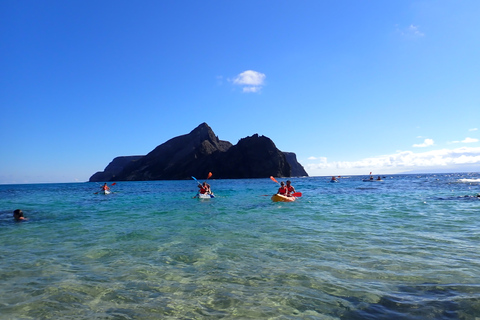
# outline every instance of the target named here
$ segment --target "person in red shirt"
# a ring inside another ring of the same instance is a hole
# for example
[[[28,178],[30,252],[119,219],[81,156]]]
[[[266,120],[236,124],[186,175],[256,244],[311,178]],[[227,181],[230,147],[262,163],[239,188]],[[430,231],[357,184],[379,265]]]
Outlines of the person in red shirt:
[[[277,194],[284,195],[286,195],[288,192],[287,186],[286,188],[284,181],[283,183],[283,180],[280,184],[280,188],[278,189]]]
[[[210,185],[205,182],[202,182],[204,183],[200,185],[200,184],[198,185],[200,189],[199,192],[201,194],[210,194],[212,193],[210,187]]]
[[[287,196],[291,196],[294,192],[295,194],[295,188],[291,185],[291,181],[289,180],[287,180],[286,186],[287,192]]]

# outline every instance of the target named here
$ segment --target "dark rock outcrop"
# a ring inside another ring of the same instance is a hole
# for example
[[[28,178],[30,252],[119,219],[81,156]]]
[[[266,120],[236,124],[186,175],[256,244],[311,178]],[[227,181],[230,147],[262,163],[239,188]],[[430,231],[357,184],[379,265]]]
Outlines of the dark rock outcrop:
[[[287,177],[291,176],[291,166],[287,161],[285,156],[281,151],[277,149],[273,141],[266,137],[255,135],[241,139],[237,144],[224,153],[217,153],[213,155],[213,160],[215,164],[215,176],[226,178],[262,178],[272,176],[283,177]]]
[[[291,177],[293,172],[295,176],[308,176],[304,169],[296,160],[295,154],[281,152],[269,138],[257,134],[240,140],[234,147],[230,142],[219,140],[207,123],[203,123],[188,134],[173,138],[158,146],[145,156],[120,157],[116,158],[106,167],[104,172],[98,172],[91,177],[89,181],[132,181],[155,180],[176,180],[189,179],[193,176],[204,177],[210,172],[214,172],[215,178],[263,178],[271,175],[279,177]]]
[[[97,181],[95,182],[104,181],[109,181],[122,171],[125,167],[134,162],[142,158],[144,156],[121,156],[113,159],[107,166],[104,171],[100,171],[94,174],[90,179],[90,181]]]
[[[297,161],[296,154],[292,152],[283,152],[285,156],[288,163],[290,164],[291,168],[291,176],[297,177],[304,176],[308,176],[307,172],[305,170],[301,164]]]

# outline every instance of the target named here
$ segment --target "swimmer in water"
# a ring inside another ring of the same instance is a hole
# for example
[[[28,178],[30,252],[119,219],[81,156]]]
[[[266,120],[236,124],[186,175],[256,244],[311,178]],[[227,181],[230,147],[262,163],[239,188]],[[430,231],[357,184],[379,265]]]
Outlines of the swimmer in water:
[[[27,220],[27,218],[25,218],[22,210],[18,209],[17,209],[13,211],[13,216],[16,222],[17,220],[18,222]]]

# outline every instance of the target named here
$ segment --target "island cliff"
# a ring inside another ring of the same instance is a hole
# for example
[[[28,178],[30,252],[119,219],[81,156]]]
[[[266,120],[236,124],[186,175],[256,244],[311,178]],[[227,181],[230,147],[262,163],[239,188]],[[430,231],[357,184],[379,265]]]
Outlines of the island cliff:
[[[207,176],[208,172],[214,172],[214,177],[220,179],[253,178],[303,176],[308,176],[304,169],[297,161],[294,153],[286,153],[278,150],[272,140],[264,136],[255,135],[241,139],[235,146],[231,142],[219,140],[212,130],[205,122],[187,134],[173,138],[158,146],[145,156],[124,156],[115,158],[102,172],[97,172],[90,178],[90,182],[111,181],[176,180],[189,179],[193,176]]]

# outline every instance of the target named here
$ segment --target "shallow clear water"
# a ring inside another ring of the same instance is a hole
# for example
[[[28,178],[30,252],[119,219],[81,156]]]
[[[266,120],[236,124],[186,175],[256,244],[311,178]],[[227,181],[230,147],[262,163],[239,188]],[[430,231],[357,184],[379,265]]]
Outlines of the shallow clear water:
[[[110,195],[94,195],[100,189],[97,183],[17,185],[0,185],[0,314],[2,319],[204,319],[456,319],[474,319],[480,315],[480,198],[472,197],[480,192],[480,174],[408,175],[386,176],[383,182],[362,182],[362,177],[343,177],[337,184],[324,177],[290,179],[303,196],[293,203],[272,203],[269,197],[278,187],[269,179],[227,180],[209,180],[217,198],[207,200],[193,199],[196,189],[195,181],[117,182]],[[20,223],[13,222],[12,210],[21,208],[30,220]]]

